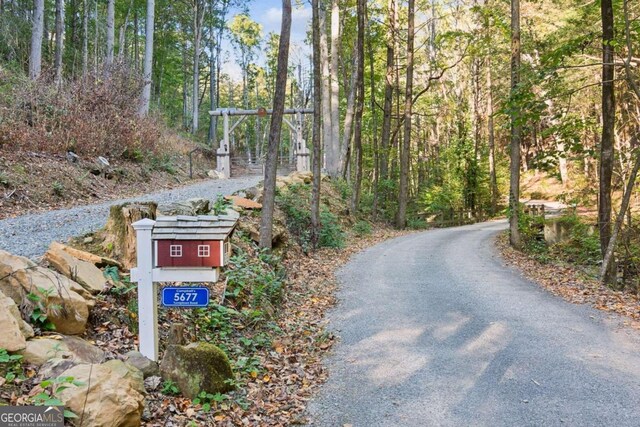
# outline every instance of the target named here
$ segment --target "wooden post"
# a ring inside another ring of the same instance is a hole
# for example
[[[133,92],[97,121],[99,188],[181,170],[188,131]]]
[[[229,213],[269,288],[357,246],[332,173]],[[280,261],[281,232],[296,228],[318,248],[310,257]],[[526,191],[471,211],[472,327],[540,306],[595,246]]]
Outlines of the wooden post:
[[[154,282],[153,271],[152,232],[155,221],[148,219],[143,219],[132,224],[137,234],[137,269],[131,271],[132,275],[132,281],[137,281],[138,285],[138,307],[139,329],[139,350],[141,354],[153,361],[158,361],[158,355],[157,287]]]

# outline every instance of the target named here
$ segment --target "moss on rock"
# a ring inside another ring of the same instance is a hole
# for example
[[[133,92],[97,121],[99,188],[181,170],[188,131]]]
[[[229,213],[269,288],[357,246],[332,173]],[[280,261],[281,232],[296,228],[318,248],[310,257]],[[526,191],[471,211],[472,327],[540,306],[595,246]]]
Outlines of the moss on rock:
[[[174,381],[184,396],[193,399],[202,391],[209,393],[222,393],[230,391],[234,388],[228,380],[233,379],[233,374],[228,358],[222,350],[214,345],[202,341],[185,346],[173,345],[168,346],[166,350],[160,366],[162,378]]]

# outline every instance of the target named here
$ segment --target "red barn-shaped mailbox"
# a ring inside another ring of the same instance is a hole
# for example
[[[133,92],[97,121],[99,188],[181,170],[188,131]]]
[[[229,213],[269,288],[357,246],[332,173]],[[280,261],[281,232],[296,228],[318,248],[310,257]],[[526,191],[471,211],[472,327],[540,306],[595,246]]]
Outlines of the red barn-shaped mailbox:
[[[229,238],[235,227],[238,217],[231,210],[228,214],[216,216],[186,216],[158,217],[153,227],[152,236],[154,256],[154,267],[167,268],[175,267],[182,268],[222,267],[227,263],[231,252]]]

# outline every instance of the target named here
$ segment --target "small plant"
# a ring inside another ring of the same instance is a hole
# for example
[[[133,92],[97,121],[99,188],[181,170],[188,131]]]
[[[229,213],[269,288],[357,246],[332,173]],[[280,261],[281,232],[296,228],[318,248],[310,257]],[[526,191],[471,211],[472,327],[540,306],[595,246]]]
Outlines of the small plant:
[[[63,184],[58,181],[55,181],[52,185],[52,189],[54,194],[59,197],[63,196],[64,192],[65,189]]]
[[[218,196],[213,205],[212,209],[214,214],[217,215],[221,215],[226,213],[227,209],[231,207],[232,203],[228,200],[222,196]]]
[[[202,405],[202,410],[208,412],[213,408],[211,407],[216,407],[226,401],[229,397],[225,394],[217,393],[213,394],[202,391],[192,402],[195,405]]]
[[[163,171],[168,173],[172,175],[176,175],[177,171],[169,155],[159,156],[155,155],[150,157],[150,169],[157,171]]]
[[[165,380],[162,385],[161,393],[165,395],[177,395],[180,393],[179,389],[175,383],[173,381],[169,380]]]
[[[11,182],[7,174],[3,172],[0,172],[0,185],[4,186],[5,187],[9,187],[11,183]]]
[[[129,277],[121,277],[118,268],[115,266],[110,266],[105,268],[103,274],[106,278],[111,280],[114,285],[111,289],[110,292],[116,295],[121,296],[126,295],[137,287],[137,283],[131,283]]]
[[[10,383],[22,375],[22,355],[14,355],[8,354],[7,350],[3,348],[0,348],[0,375],[2,375],[6,381]]]
[[[70,376],[63,377],[59,377],[43,381],[38,385],[44,390],[32,397],[32,403],[37,406],[64,406],[64,403],[60,400],[59,393],[75,385],[75,387],[84,385],[84,383],[80,381],[74,380],[74,378]],[[76,414],[69,410],[64,409],[64,418],[77,418]]]
[[[39,287],[38,290],[39,293],[31,292],[27,295],[27,299],[33,303],[33,307],[30,316],[31,321],[37,326],[45,330],[55,330],[55,327],[48,317],[48,309],[46,305],[47,298],[55,291],[52,289],[46,289]],[[50,309],[60,308],[58,306],[51,306]]]
[[[370,223],[366,221],[362,220],[359,220],[353,227],[353,231],[356,235],[361,237],[369,235],[372,233],[372,228]]]

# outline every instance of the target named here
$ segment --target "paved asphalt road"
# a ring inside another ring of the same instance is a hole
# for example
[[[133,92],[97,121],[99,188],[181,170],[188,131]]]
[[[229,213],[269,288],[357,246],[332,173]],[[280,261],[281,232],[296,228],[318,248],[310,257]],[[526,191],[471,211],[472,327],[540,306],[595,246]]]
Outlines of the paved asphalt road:
[[[108,216],[110,206],[128,201],[141,200],[150,200],[162,203],[176,202],[192,198],[201,197],[215,200],[218,195],[227,195],[239,190],[255,186],[262,178],[258,176],[249,176],[220,180],[209,180],[186,186],[162,191],[128,199],[116,200],[103,203],[50,211],[42,213],[25,215],[0,221],[0,249],[5,250],[17,255],[35,258],[42,256],[52,241],[66,242],[70,237],[81,235],[98,229],[104,226]]]
[[[548,293],[503,264],[493,246],[495,234],[506,228],[505,222],[490,222],[411,235],[380,244],[356,256],[339,274],[342,284],[339,306],[330,314],[331,327],[342,338],[329,362],[330,378],[309,406],[310,424],[326,426],[515,426],[640,426],[640,332],[620,326],[622,319],[586,306],[572,305]]]

